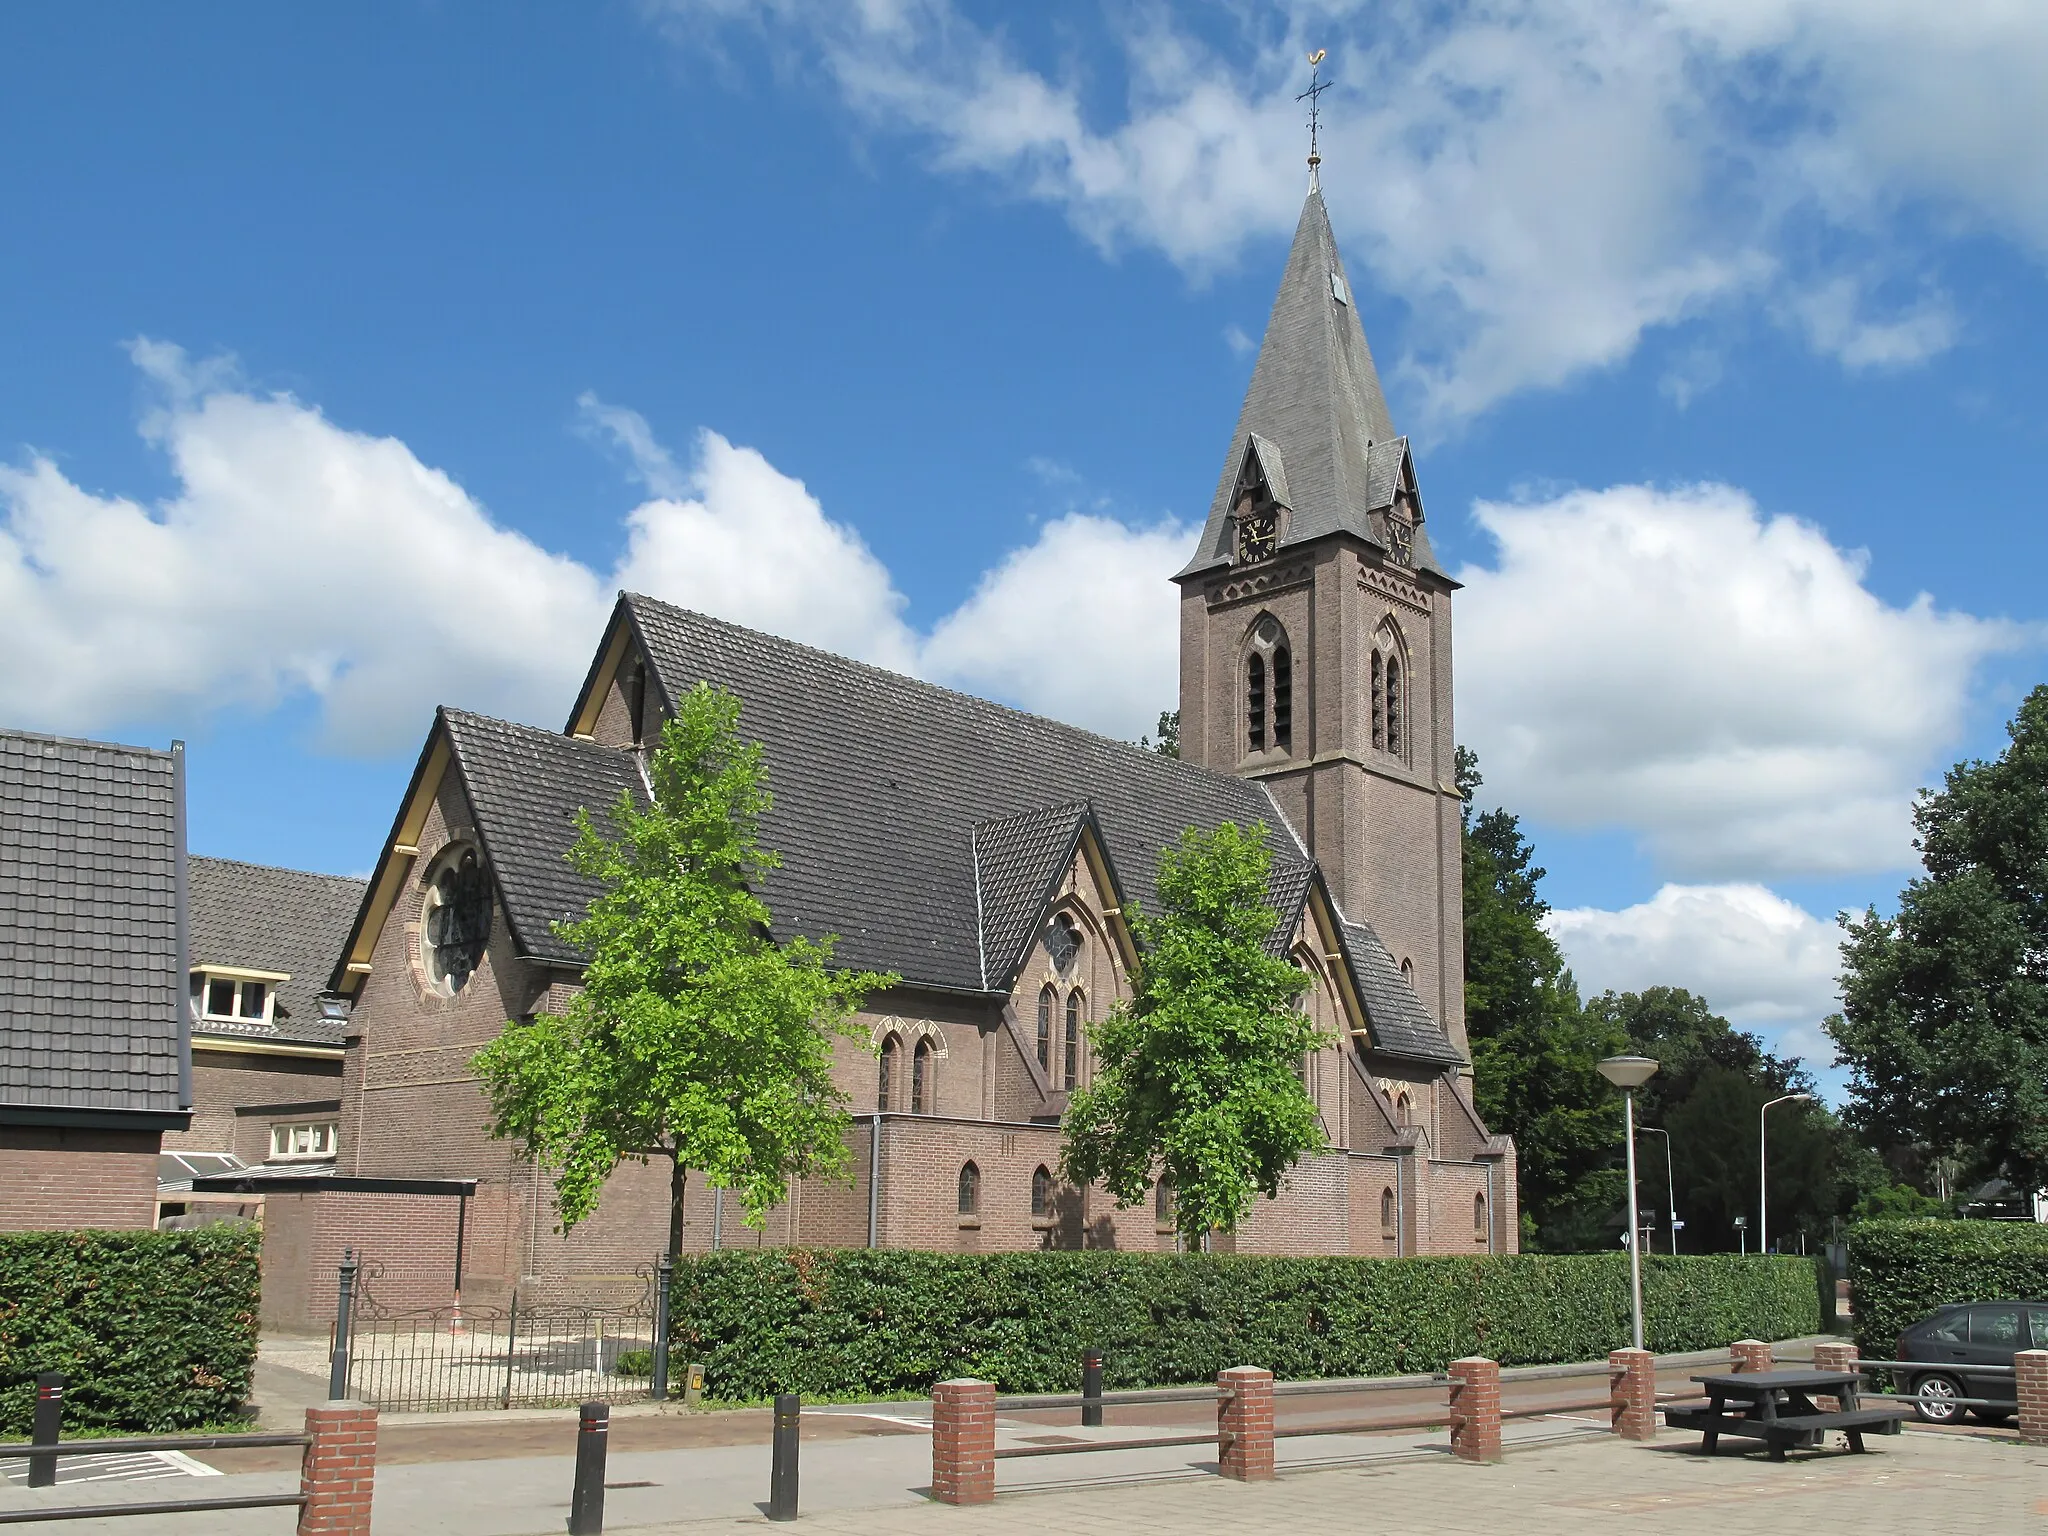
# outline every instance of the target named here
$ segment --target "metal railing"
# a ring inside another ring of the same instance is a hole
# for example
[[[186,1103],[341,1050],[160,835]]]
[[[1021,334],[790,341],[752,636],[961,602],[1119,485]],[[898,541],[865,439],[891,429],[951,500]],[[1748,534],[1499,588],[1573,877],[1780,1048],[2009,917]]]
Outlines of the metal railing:
[[[56,1458],[165,1451],[191,1451],[311,1445],[311,1437],[304,1433],[252,1433],[244,1434],[143,1437],[51,1443],[42,1439],[23,1444],[0,1444],[0,1459],[27,1458],[34,1469],[38,1463],[53,1467]],[[223,1511],[272,1507],[302,1508],[308,1501],[303,1493],[246,1495],[77,1506],[0,1510],[0,1524]]]
[[[1894,1377],[1936,1374],[1948,1376],[2016,1376],[2017,1367],[1958,1362],[1873,1360],[1859,1359],[1851,1363],[1851,1368],[1877,1376]],[[1938,1408],[1984,1408],[2008,1412],[2017,1412],[2016,1400],[1998,1400],[1959,1396],[1930,1397],[1923,1393],[1897,1390],[1898,1382],[1892,1381],[1879,1388],[1879,1395]]]

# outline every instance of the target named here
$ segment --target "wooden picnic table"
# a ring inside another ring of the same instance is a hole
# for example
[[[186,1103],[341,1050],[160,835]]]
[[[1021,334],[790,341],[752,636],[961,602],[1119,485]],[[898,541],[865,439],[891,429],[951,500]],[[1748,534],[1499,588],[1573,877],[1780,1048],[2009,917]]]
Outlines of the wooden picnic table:
[[[1708,1397],[1706,1404],[1670,1405],[1664,1409],[1667,1425],[1697,1430],[1703,1434],[1702,1451],[1712,1455],[1722,1434],[1763,1440],[1773,1461],[1783,1461],[1787,1448],[1818,1448],[1829,1430],[1844,1431],[1853,1453],[1864,1452],[1863,1432],[1896,1433],[1911,1410],[1889,1407],[1867,1408],[1860,1405],[1861,1377],[1857,1372],[1805,1369],[1693,1376]],[[1831,1395],[1840,1406],[1824,1411],[1813,1399]],[[1740,1406],[1737,1412],[1729,1412],[1731,1402]]]

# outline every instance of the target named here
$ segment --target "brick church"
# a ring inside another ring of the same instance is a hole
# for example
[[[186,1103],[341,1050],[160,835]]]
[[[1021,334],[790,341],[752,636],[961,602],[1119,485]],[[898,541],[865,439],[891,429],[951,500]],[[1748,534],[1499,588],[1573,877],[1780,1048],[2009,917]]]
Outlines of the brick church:
[[[1233,1237],[1237,1252],[1380,1255],[1512,1252],[1517,1240],[1516,1154],[1475,1112],[1463,1019],[1460,800],[1453,786],[1451,581],[1433,554],[1408,441],[1395,433],[1319,191],[1310,191],[1197,551],[1177,574],[1181,617],[1179,760],[632,594],[621,595],[565,727],[558,733],[444,708],[438,713],[330,983],[352,1000],[341,1100],[339,1185],[366,1191],[467,1180],[465,1292],[478,1300],[612,1290],[658,1253],[666,1231],[666,1170],[627,1164],[591,1221],[558,1234],[545,1176],[485,1132],[486,1102],[466,1063],[511,1018],[564,1006],[581,963],[553,926],[580,914],[593,891],[564,862],[575,812],[644,793],[640,756],[675,699],[704,679],[740,696],[743,732],[762,742],[773,803],[762,838],[783,860],[763,889],[780,935],[836,935],[838,963],[902,976],[860,1018],[871,1045],[842,1044],[835,1077],[851,1101],[854,1183],[804,1182],[757,1234],[694,1178],[687,1196],[688,1247],[794,1243],[989,1251],[1047,1246],[1171,1249],[1170,1189],[1135,1209],[1056,1181],[1062,1110],[1091,1072],[1085,1026],[1130,994],[1129,902],[1154,910],[1158,852],[1186,827],[1261,821],[1270,829],[1275,946],[1314,978],[1305,1006],[1337,1042],[1302,1066],[1332,1150],[1299,1166]],[[452,1201],[393,1193],[423,1203],[409,1220],[328,1219],[314,1247],[417,1245],[453,1222]]]

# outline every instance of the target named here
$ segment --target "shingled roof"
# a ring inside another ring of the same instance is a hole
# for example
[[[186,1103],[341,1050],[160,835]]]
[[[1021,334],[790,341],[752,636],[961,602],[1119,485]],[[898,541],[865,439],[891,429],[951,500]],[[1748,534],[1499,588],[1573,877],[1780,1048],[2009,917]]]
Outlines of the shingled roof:
[[[179,901],[184,829],[182,744],[167,751],[0,731],[0,1112],[95,1124],[117,1115],[150,1116],[159,1127],[183,1125],[183,975]]]
[[[783,860],[763,888],[779,929],[814,937],[836,932],[841,963],[891,971],[922,983],[976,991],[984,989],[973,842],[978,825],[1075,802],[1088,802],[1127,895],[1155,912],[1158,852],[1190,826],[1264,822],[1277,867],[1305,861],[1278,808],[1262,787],[1056,722],[629,593],[622,600],[671,704],[702,679],[741,698],[743,733],[762,742],[774,805],[763,821],[763,839]]]
[[[1280,539],[1283,547],[1343,532],[1383,548],[1368,515],[1391,505],[1408,469],[1409,443],[1396,433],[1319,190],[1311,190],[1305,203],[1201,540],[1182,576],[1228,562],[1232,553],[1232,499],[1250,451],[1256,455],[1270,494],[1289,510]],[[1415,567],[1444,576],[1419,519],[1411,551]]]
[[[340,1045],[345,1021],[323,1017],[318,1004],[367,888],[362,880],[195,855],[188,863],[191,966],[216,965],[287,973],[291,979],[276,985],[272,1024],[264,1026],[199,1018],[192,1027],[202,1034],[253,1034],[285,1040]]]

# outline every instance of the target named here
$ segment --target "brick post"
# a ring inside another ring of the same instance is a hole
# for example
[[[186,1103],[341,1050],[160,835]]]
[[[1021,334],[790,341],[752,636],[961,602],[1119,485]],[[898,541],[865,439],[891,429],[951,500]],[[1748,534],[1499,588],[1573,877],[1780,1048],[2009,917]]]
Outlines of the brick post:
[[[1816,1370],[1831,1371],[1850,1371],[1855,1368],[1859,1353],[1854,1343],[1838,1342],[1823,1342],[1814,1346],[1814,1366]],[[1841,1405],[1839,1398],[1825,1393],[1815,1397],[1816,1405],[1823,1407],[1824,1411],[1838,1411]]]
[[[1635,1441],[1648,1441],[1657,1437],[1655,1356],[1647,1350],[1625,1348],[1611,1351],[1608,1358],[1611,1386],[1611,1415],[1613,1431],[1622,1438]]]
[[[1496,1462],[1502,1459],[1500,1380],[1500,1367],[1495,1361],[1482,1357],[1468,1357],[1452,1362],[1448,1372],[1451,1378],[1449,1393],[1451,1441],[1453,1453],[1461,1459],[1474,1462]]]
[[[992,1383],[964,1378],[937,1383],[933,1389],[933,1447],[932,1496],[936,1501],[956,1505],[992,1503],[995,1491],[995,1388]]]
[[[2014,1358],[2018,1404],[2017,1414],[2022,1442],[2029,1445],[2048,1445],[2048,1350],[2032,1349],[2016,1353]]]
[[[1769,1343],[1755,1340],[1743,1340],[1732,1344],[1733,1370],[1737,1373],[1769,1372],[1773,1367],[1772,1347]]]
[[[302,1457],[301,1492],[305,1499],[297,1529],[300,1536],[369,1536],[377,1438],[377,1410],[363,1403],[343,1400],[306,1408],[306,1433],[312,1438]]]
[[[1273,1376],[1268,1369],[1238,1366],[1219,1373],[1218,1435],[1220,1476],[1239,1481],[1271,1480],[1275,1474]]]

